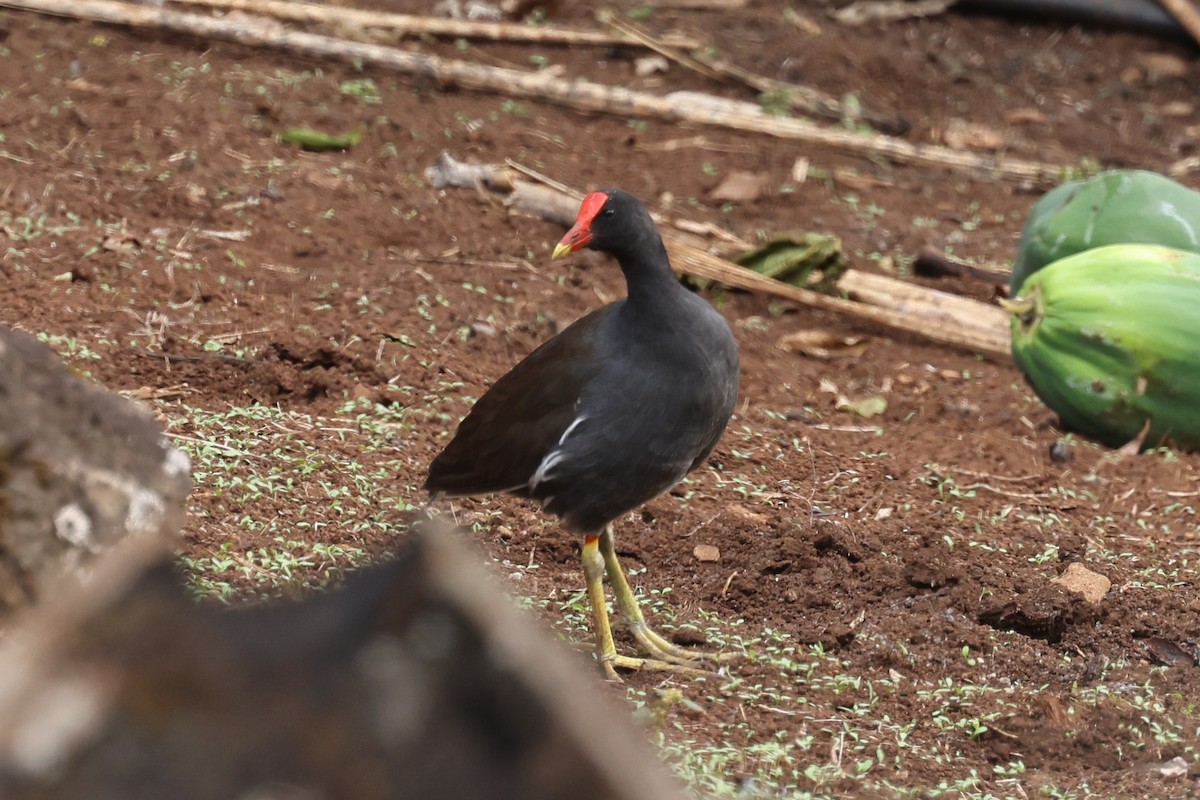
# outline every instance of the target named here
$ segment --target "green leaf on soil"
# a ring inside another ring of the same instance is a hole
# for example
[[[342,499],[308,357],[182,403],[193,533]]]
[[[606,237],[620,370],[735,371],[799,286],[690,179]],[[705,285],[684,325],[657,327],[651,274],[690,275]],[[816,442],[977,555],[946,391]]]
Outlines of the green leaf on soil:
[[[280,137],[282,142],[292,144],[298,144],[302,149],[315,152],[328,151],[341,151],[348,150],[359,142],[365,133],[365,128],[360,127],[343,134],[330,134],[307,127],[298,127],[285,130]]]
[[[734,259],[736,263],[769,277],[797,286],[825,292],[830,292],[848,266],[839,237],[832,235],[812,232],[792,231],[776,235],[765,244]]]
[[[871,418],[882,414],[887,408],[887,401],[884,397],[876,395],[854,400],[843,398],[839,399],[837,410],[848,411],[864,418]]]

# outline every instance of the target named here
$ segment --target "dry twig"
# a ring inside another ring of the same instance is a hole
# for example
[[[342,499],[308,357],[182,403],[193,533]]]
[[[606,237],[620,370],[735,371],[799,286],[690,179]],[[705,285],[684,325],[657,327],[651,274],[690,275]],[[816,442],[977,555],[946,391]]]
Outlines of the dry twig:
[[[930,339],[998,357],[1008,357],[1010,350],[1007,315],[999,308],[881,276],[850,270],[838,284],[857,300],[829,296],[773,280],[721,258],[703,249],[697,236],[664,225],[661,231],[674,267],[677,271],[734,287],[790,299],[802,305],[829,310]],[[444,153],[425,175],[435,187],[452,186],[470,188],[486,186],[504,195],[507,207],[567,226],[573,221],[579,196],[518,178],[509,169],[498,165],[465,165]]]
[[[341,27],[386,31],[397,37],[431,36],[477,40],[548,44],[606,46],[638,43],[627,36],[605,32],[576,30],[547,26],[533,26],[517,23],[464,20],[384,12],[285,0],[170,0],[175,3],[241,11],[296,22],[328,24]],[[702,46],[696,39],[671,33],[663,35],[661,40],[673,47],[692,48]]]
[[[918,145],[887,135],[867,135],[823,128],[806,120],[771,117],[756,105],[692,92],[676,92],[664,97],[596,83],[582,79],[563,79],[539,73],[487,66],[302,32],[281,30],[278,24],[253,18],[221,19],[105,0],[0,0],[0,6],[116,24],[158,29],[312,56],[337,58],[347,62],[374,65],[468,89],[548,101],[580,110],[633,117],[652,117],[671,121],[728,128],[893,159],[897,162],[945,167],[971,173],[986,179],[1005,178],[1040,184],[1057,183],[1063,169],[1046,163],[981,155],[934,145]]]
[[[936,248],[928,246],[918,251],[913,267],[915,274],[936,276],[945,275],[961,276],[996,284],[1006,285],[1011,278],[1011,269],[1006,269],[996,266],[981,266],[956,259]]]
[[[1190,0],[1158,0],[1159,4],[1174,17],[1196,42],[1200,45],[1200,12]]]
[[[1189,156],[1175,162],[1167,168],[1167,174],[1175,178],[1180,178],[1186,174],[1195,171],[1200,170],[1200,156]]]
[[[698,51],[689,54],[661,38],[656,38],[640,27],[605,9],[597,13],[597,20],[664,57],[686,68],[711,79],[726,82],[736,82],[761,93],[775,93],[791,107],[812,115],[839,122],[851,116],[841,102],[811,87],[767,78],[723,61],[716,61]],[[890,133],[901,133],[909,126],[903,121],[865,110],[858,110],[853,116],[866,122],[876,129]]]
[[[910,18],[930,16],[946,12],[957,0],[860,0],[834,13],[833,17],[843,24],[857,26],[873,21],[896,21]]]

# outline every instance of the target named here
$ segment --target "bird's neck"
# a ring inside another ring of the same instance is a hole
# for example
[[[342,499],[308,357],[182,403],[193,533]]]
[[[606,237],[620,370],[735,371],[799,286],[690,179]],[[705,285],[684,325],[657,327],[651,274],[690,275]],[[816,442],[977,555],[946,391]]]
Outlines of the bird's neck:
[[[684,291],[671,269],[665,247],[660,239],[655,236],[653,241],[647,241],[625,253],[617,255],[617,259],[625,278],[630,302],[636,304],[656,297],[661,298],[677,291]]]

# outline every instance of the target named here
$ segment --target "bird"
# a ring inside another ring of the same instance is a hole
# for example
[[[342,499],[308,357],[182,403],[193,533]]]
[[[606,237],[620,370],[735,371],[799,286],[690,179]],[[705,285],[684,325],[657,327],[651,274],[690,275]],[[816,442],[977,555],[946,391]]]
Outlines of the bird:
[[[597,658],[607,680],[620,681],[617,668],[691,671],[708,655],[670,643],[648,625],[619,562],[614,543],[614,521],[673,487],[708,460],[732,416],[738,396],[739,360],[737,343],[727,322],[707,301],[684,286],[673,273],[661,235],[643,203],[621,189],[603,189],[584,196],[573,224],[553,250],[552,261],[586,248],[614,256],[625,278],[626,296],[589,313],[543,343],[500,378],[475,402],[444,449],[431,461],[424,487],[433,501],[445,497],[508,493],[538,501],[567,531],[582,535],[581,560],[592,614]],[[608,577],[620,616],[646,657],[617,654],[602,581]]]

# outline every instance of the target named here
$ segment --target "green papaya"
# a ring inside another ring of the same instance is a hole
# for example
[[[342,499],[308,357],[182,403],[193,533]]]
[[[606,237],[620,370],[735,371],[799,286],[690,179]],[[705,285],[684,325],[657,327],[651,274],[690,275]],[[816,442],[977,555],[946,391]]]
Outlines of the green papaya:
[[[1120,447],[1146,432],[1141,442],[1144,449],[1169,443],[1186,450],[1200,450],[1200,254],[1152,245],[1124,244],[1094,248],[1051,263],[1027,278],[1019,296],[1002,303],[1012,315],[1012,355],[1040,398],[1059,415],[1067,428],[1111,447]]]
[[[1017,295],[1027,278],[1047,264],[1090,248],[1119,243],[1140,243],[1155,244],[1200,253],[1200,193],[1157,173],[1138,170],[1116,170],[1060,185],[1043,196],[1033,207],[1022,232],[1010,282],[1010,295]]]

